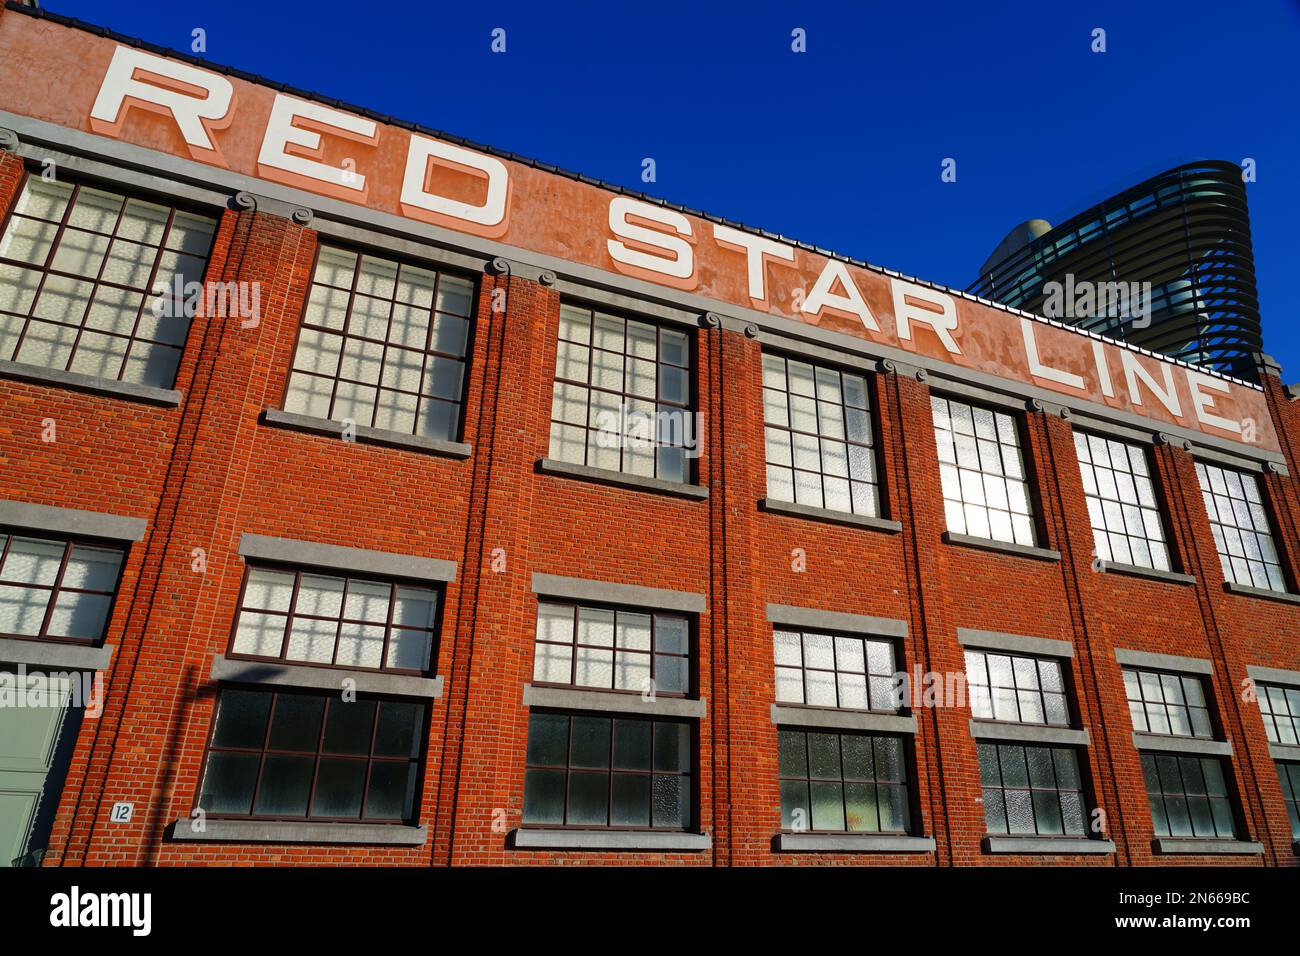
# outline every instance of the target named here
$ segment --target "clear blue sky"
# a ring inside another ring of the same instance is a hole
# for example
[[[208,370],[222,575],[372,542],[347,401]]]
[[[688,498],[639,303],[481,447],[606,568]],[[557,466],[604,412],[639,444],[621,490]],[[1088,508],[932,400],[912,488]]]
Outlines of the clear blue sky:
[[[1065,3],[1060,0],[976,3],[856,0],[842,3],[524,3],[232,2],[139,0],[130,4],[50,0],[48,9],[172,47],[189,50],[192,29],[205,29],[209,59],[628,186],[925,278],[964,288],[1007,229],[1034,215],[1055,223],[1127,185],[1177,163],[1200,158],[1256,159],[1259,180],[1248,186],[1266,349],[1282,362],[1287,381],[1300,381],[1300,331],[1292,298],[1299,261],[1292,227],[1300,218],[1300,4],[1283,0]],[[957,160],[957,182],[942,183],[939,166],[946,156]],[[491,30],[506,30],[506,54],[491,53]],[[657,183],[641,183],[642,159],[656,160]],[[807,53],[791,52],[791,30],[806,30]],[[1106,30],[1107,53],[1091,53],[1091,32]]]

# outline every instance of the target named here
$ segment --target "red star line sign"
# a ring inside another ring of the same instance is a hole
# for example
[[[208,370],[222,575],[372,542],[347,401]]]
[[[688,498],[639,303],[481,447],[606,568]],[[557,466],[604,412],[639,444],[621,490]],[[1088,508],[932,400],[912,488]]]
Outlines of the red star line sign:
[[[1260,389],[1035,318],[719,223],[282,92],[249,81],[64,26],[25,17],[5,17],[0,26],[0,111],[34,119],[400,217],[702,297],[722,314],[752,310],[1044,389],[1148,419],[1157,427],[1172,425],[1276,453],[1279,443]]]

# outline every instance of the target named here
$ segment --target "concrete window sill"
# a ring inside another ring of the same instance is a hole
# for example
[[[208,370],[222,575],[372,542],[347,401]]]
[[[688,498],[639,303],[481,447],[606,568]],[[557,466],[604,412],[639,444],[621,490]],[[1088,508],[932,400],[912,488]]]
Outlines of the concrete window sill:
[[[466,443],[450,441],[363,426],[355,426],[354,433],[356,442],[421,452],[456,459],[468,459],[472,452],[472,446]],[[344,425],[340,422],[269,408],[263,411],[262,422],[268,426],[316,434],[342,440]]]
[[[1276,761],[1285,761],[1300,762],[1300,745],[1287,745],[1269,742],[1269,752],[1270,758]]]
[[[707,834],[679,832],[608,830],[517,829],[512,832],[510,844],[514,849],[560,850],[600,850],[678,852],[698,852],[712,849],[712,837]]]
[[[354,682],[351,686],[359,693],[432,700],[441,697],[443,681],[441,677],[427,677],[328,667],[300,665],[284,662],[233,659],[218,654],[213,656],[210,674],[211,679],[218,682],[265,685],[332,691],[341,690],[344,681]]]
[[[625,584],[537,572],[531,575],[531,591],[540,596],[573,600],[617,604],[640,608],[649,608],[698,614],[707,610],[707,599],[703,594],[687,591]]]
[[[1182,585],[1189,585],[1194,584],[1196,580],[1195,576],[1181,573],[1156,569],[1109,561],[1101,561],[1101,568],[1103,572],[1143,578]]]
[[[659,493],[677,497],[699,500],[708,499],[709,488],[698,485],[636,475],[549,459],[542,459],[537,462],[537,471],[543,474],[577,479],[605,485]]]
[[[1229,757],[1233,754],[1231,742],[1211,739],[1133,732],[1133,741],[1135,748],[1141,751],[1150,751],[1195,754],[1209,756]]]
[[[443,583],[455,581],[457,569],[456,561],[312,542],[244,532],[240,537],[239,554],[246,559],[271,561],[354,573]]]
[[[1059,552],[1055,550],[978,537],[950,532],[944,532],[941,539],[948,544],[1031,558],[1044,561],[1059,561],[1061,557]]]
[[[28,365],[10,361],[0,361],[0,378],[5,378],[136,401],[164,407],[174,407],[179,405],[182,394],[177,390],[107,379],[79,373]]]
[[[703,719],[707,714],[707,700],[672,697],[658,697],[652,701],[646,700],[638,693],[621,693],[587,688],[547,687],[528,684],[524,686],[522,703],[526,706],[542,708],[637,714],[665,717]]]
[[[930,837],[867,833],[855,834],[782,833],[776,836],[773,847],[779,852],[837,852],[860,853],[925,853],[935,851],[935,840]]]
[[[1237,584],[1233,582],[1224,582],[1224,589],[1229,593],[1245,596],[1293,604],[1300,604],[1300,595],[1290,593],[1258,588]]]
[[[771,624],[797,628],[834,630],[866,635],[893,637],[907,637],[909,624],[904,620],[841,612],[829,611],[813,608],[770,603],[766,605],[766,618]]]
[[[772,704],[771,709],[771,722],[775,725],[896,734],[916,734],[917,722],[914,716],[841,710],[786,704]]]
[[[1255,855],[1263,853],[1263,844],[1252,841],[1181,838],[1157,838],[1152,842],[1156,852],[1169,855]]]
[[[194,819],[185,818],[174,821],[170,828],[170,839],[175,842],[238,842],[282,844],[423,846],[427,836],[427,827],[392,824],[289,822],[245,820],[206,820],[202,831],[196,831]]]
[[[983,838],[983,849],[988,854],[1032,854],[1055,855],[1105,854],[1115,853],[1114,841],[1079,837],[1039,837],[1003,835],[994,836],[990,835]]]
[[[1089,730],[1047,725],[1007,723],[975,719],[969,721],[969,730],[972,737],[978,740],[991,740],[1032,743],[1057,746],[1088,746],[1090,742]]]
[[[51,671],[101,671],[107,669],[113,654],[113,645],[93,646],[28,639],[12,638],[0,638],[0,662]]]
[[[902,527],[901,522],[873,516],[855,514],[767,498],[759,499],[758,507],[766,512],[791,516],[856,527],[892,534],[900,532]]]

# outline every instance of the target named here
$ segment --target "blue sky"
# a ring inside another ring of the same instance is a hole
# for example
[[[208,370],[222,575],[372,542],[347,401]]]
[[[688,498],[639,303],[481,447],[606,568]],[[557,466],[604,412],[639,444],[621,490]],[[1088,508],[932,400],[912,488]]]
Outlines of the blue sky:
[[[469,4],[318,2],[231,3],[143,0],[118,6],[79,0],[49,0],[48,9],[172,47],[189,49],[192,29],[206,30],[207,58],[654,194],[915,275],[964,288],[1009,228],[1035,215],[1055,222],[1166,167],[1198,158],[1255,159],[1258,179],[1248,186],[1266,349],[1282,362],[1287,381],[1300,381],[1300,332],[1291,298],[1298,257],[1292,229],[1300,219],[1300,113],[1300,3],[1265,0],[1244,3],[1014,2],[673,3]],[[806,30],[807,53],[791,52],[791,30]],[[641,183],[642,159],[655,159],[657,182]],[[1090,51],[1094,28],[1106,30],[1107,53]],[[494,28],[506,30],[506,53],[490,52]],[[957,181],[941,182],[941,162],[956,159]]]

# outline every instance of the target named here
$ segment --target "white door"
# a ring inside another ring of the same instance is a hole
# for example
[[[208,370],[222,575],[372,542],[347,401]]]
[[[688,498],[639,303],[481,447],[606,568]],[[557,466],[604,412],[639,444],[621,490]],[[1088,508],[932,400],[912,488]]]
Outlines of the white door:
[[[20,706],[0,706],[0,867],[18,865],[36,865],[43,854],[61,791],[81,711],[68,707],[72,687],[70,680],[29,673],[26,681],[44,681],[50,690],[44,701],[48,706],[27,706],[27,695],[23,694]]]

